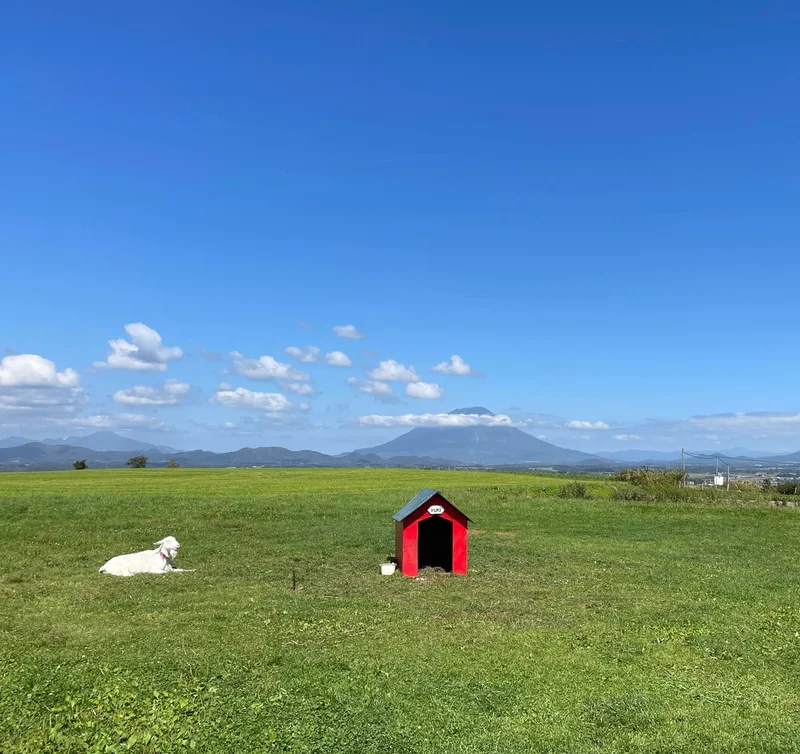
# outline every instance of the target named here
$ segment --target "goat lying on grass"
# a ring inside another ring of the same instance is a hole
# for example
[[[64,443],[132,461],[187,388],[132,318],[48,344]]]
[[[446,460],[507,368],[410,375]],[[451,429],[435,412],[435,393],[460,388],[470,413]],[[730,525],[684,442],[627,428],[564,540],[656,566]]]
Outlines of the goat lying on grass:
[[[99,570],[100,573],[107,573],[117,576],[130,576],[142,573],[158,574],[172,572],[184,572],[184,569],[174,568],[171,564],[171,560],[175,557],[180,546],[179,542],[172,536],[168,536],[155,543],[157,549],[116,556],[107,561]]]

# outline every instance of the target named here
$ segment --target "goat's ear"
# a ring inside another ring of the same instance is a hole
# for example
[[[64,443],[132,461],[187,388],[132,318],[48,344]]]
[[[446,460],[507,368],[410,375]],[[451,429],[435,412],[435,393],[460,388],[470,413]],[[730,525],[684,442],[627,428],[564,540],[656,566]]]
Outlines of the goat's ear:
[[[154,545],[159,546],[164,544],[166,538],[163,539],[153,543]]]

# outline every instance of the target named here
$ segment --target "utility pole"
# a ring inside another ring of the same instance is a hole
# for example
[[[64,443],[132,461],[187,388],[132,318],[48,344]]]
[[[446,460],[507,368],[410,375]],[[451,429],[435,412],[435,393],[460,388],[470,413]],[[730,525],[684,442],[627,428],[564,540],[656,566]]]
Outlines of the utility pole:
[[[683,447],[681,453],[682,477],[681,486],[686,486],[686,475],[685,456],[685,452]]]

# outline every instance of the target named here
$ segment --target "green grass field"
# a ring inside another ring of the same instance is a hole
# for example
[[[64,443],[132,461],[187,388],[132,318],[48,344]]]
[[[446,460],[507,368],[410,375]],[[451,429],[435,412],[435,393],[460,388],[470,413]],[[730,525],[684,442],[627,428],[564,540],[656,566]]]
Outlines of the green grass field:
[[[800,618],[798,564],[800,520],[796,509],[694,504],[634,504],[612,500],[605,482],[589,483],[592,499],[568,500],[554,495],[563,479],[475,472],[358,470],[196,470],[182,469],[0,474],[0,752],[294,752],[399,754],[409,752],[800,752]],[[418,580],[379,576],[379,564],[394,550],[392,513],[423,487],[437,487],[474,519],[468,577],[426,572]],[[197,572],[119,580],[96,572],[109,556],[146,547],[170,533],[183,543],[177,565]]]

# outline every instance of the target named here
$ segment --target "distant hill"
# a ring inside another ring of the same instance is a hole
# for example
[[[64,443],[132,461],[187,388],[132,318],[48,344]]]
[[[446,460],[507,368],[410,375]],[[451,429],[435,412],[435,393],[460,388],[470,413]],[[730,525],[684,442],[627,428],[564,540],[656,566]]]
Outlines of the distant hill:
[[[16,436],[12,436],[4,439],[0,439],[0,448],[4,448],[15,447],[21,445],[27,444],[33,442],[32,440],[27,438]]]
[[[245,448],[225,453],[197,450],[185,452],[166,453],[152,448],[141,452],[148,457],[148,466],[165,466],[173,456],[182,467],[245,467],[254,466],[277,467],[343,467],[447,467],[453,465],[452,461],[433,458],[406,457],[386,459],[376,455],[368,455],[355,452],[336,457],[309,450],[292,451],[281,447],[262,447],[258,448]],[[85,459],[89,468],[122,468],[131,455],[131,451],[100,451],[85,447],[32,442],[19,446],[0,449],[0,470],[46,470],[69,469],[76,460]]]
[[[70,445],[55,445],[38,442],[33,442],[19,446],[0,449],[0,468],[30,468],[44,470],[70,468],[75,460],[86,459],[89,466],[104,467],[123,466],[130,456],[130,451],[98,451],[88,448]]]
[[[121,436],[111,431],[98,431],[84,436],[69,436],[61,438],[54,438],[42,440],[42,444],[53,445],[69,445],[88,448],[99,451],[120,451],[133,452],[149,450],[153,448],[166,453],[176,453],[176,449],[170,447],[137,440]]]
[[[484,407],[471,407],[455,409],[447,413],[451,415],[485,415],[494,416],[494,413]]]

